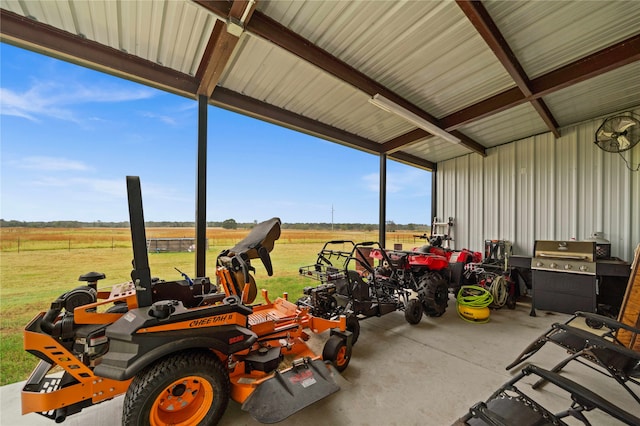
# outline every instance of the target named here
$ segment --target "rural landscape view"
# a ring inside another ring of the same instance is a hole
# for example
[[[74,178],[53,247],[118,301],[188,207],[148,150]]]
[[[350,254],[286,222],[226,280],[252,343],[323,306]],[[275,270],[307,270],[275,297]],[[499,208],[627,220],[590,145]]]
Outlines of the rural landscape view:
[[[62,294],[85,283],[78,281],[80,275],[93,271],[104,273],[107,278],[100,281],[98,287],[102,289],[130,280],[132,253],[131,235],[128,224],[65,222],[50,223],[2,221],[0,229],[0,269],[1,355],[1,385],[26,380],[36,363],[36,358],[25,352],[22,345],[22,331],[29,321],[40,312],[48,310],[52,302]],[[269,277],[259,261],[252,263],[256,270],[255,278],[259,289],[266,288],[273,297],[288,293],[291,301],[301,296],[303,287],[317,284],[298,274],[300,266],[313,264],[324,243],[329,240],[378,241],[377,225],[355,224],[286,224],[282,225],[282,233],[271,254],[274,270],[273,276]],[[252,224],[225,221],[208,224],[207,233],[208,250],[206,255],[207,275],[214,278],[216,257],[223,249],[230,248],[249,233]],[[149,262],[152,276],[167,280],[182,279],[176,268],[192,277],[195,267],[195,252],[157,252],[150,251]],[[429,227],[422,225],[397,225],[391,222],[387,224],[386,246],[390,247],[401,244],[405,250],[424,244],[423,236],[429,234]],[[195,238],[195,229],[192,224],[179,223],[183,226],[169,226],[165,223],[147,223],[146,238]]]

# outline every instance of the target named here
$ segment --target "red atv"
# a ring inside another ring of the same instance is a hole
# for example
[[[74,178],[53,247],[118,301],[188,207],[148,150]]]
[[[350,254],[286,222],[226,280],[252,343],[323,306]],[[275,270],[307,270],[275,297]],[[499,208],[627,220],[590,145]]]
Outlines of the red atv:
[[[394,270],[402,288],[408,289],[417,294],[417,301],[407,307],[407,311],[414,310],[408,315],[419,320],[423,312],[426,316],[437,317],[443,315],[446,310],[448,301],[448,275],[449,262],[446,257],[432,253],[415,251],[389,250],[371,249],[371,257],[381,261],[381,269],[385,268]]]

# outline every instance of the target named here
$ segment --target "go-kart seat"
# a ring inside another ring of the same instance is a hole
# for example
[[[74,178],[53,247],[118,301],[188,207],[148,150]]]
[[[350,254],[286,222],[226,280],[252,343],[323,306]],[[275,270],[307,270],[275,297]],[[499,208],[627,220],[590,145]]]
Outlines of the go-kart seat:
[[[640,419],[611,403],[607,400],[582,386],[564,377],[534,365],[527,365],[521,373],[502,386],[488,398],[486,402],[479,402],[472,406],[467,414],[454,423],[455,426],[467,425],[472,426],[486,425],[499,426],[510,426],[514,425],[523,426],[568,425],[562,419],[571,416],[587,425],[591,424],[584,413],[597,409],[629,425],[640,425]],[[515,386],[523,377],[534,374],[544,380],[552,383],[558,388],[569,394],[571,401],[569,408],[558,413],[552,413]]]
[[[616,338],[618,330],[625,330],[635,334],[640,333],[640,330],[601,315],[583,312],[576,312],[571,318],[564,323],[555,323],[543,334],[526,348],[506,369],[511,369],[531,357],[549,341],[567,350],[570,355],[564,359],[550,370],[554,373],[558,373],[570,362],[574,360],[599,372],[612,377],[640,404],[640,397],[628,386],[627,381],[640,386],[640,353],[628,348]],[[604,327],[607,331],[597,334],[569,324],[578,318],[584,318],[586,325],[598,330]],[[545,382],[544,377],[533,385],[534,389],[542,386]],[[586,364],[583,360],[588,361],[592,364]],[[593,363],[601,368],[594,368]]]
[[[356,300],[362,301],[369,299],[369,285],[362,277],[358,271],[354,270],[347,270],[347,275],[351,292],[352,297]]]

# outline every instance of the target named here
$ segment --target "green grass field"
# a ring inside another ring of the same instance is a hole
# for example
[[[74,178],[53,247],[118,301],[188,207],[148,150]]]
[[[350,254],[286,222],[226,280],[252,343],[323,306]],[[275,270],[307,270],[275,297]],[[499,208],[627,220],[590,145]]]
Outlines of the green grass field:
[[[2,232],[3,248],[0,254],[0,385],[26,380],[38,359],[22,350],[22,329],[39,312],[48,310],[52,302],[63,293],[83,284],[78,281],[79,276],[90,271],[105,273],[107,278],[99,282],[100,289],[130,280],[132,253],[131,245],[125,242],[128,230],[123,230],[125,236],[112,230],[93,230],[92,234],[84,230],[69,230],[53,232],[39,243],[38,236],[27,231],[22,234],[17,231],[4,228]],[[259,289],[266,288],[272,298],[287,292],[291,301],[301,296],[303,287],[319,283],[298,276],[298,267],[314,263],[318,252],[325,241],[332,239],[347,239],[356,241],[375,240],[377,234],[360,232],[336,234],[307,231],[284,232],[271,254],[274,268],[274,275],[269,278],[259,259],[251,263],[256,269],[255,278]],[[195,253],[149,253],[149,263],[152,276],[167,280],[182,279],[175,267],[190,275],[194,275]],[[208,235],[210,243],[214,241],[220,245],[210,245],[207,254],[207,273],[214,281],[216,256],[223,249],[230,247],[246,235],[247,230],[238,230],[225,234],[224,238],[213,239]],[[412,244],[411,234],[395,234],[387,238],[388,245],[404,240],[408,249]],[[18,252],[16,244],[9,244],[7,236],[22,235],[21,240],[22,249]],[[158,237],[167,237],[161,231],[153,230]],[[67,245],[86,248],[70,249]],[[262,301],[260,294],[255,303]]]

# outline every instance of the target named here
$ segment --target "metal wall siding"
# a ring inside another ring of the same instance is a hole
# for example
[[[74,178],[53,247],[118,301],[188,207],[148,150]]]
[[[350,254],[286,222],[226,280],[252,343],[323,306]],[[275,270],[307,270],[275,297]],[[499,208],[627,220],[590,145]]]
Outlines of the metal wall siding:
[[[557,205],[555,197],[556,177],[556,166],[555,145],[556,141],[551,134],[546,134],[535,137],[536,143],[536,162],[534,171],[536,178],[536,204],[532,207],[536,213],[537,222],[535,232],[536,239],[546,239],[553,240],[555,237],[556,211]],[[531,247],[533,250],[533,241],[530,241]]]
[[[484,164],[483,157],[476,155],[469,155],[469,185],[469,224],[468,247],[483,247],[484,243],[484,219],[485,215],[483,207],[483,202],[485,190],[483,182]]]
[[[533,250],[529,242],[534,240],[535,230],[534,213],[530,206],[535,205],[535,183],[534,179],[535,161],[535,139],[532,137],[515,144],[516,154],[515,163],[516,167],[515,174],[516,181],[515,194],[515,204],[514,213],[516,216],[514,233],[516,236],[513,242],[513,250],[516,252],[527,253]]]
[[[484,176],[484,193],[485,197],[483,201],[484,219],[484,230],[485,234],[483,237],[489,239],[500,239],[500,210],[498,205],[499,199],[499,169],[500,165],[499,160],[499,154],[497,148],[493,148],[485,159]],[[480,248],[472,248],[477,250]]]
[[[516,227],[516,207],[515,203],[516,199],[515,162],[515,158],[516,152],[514,143],[498,147],[499,158],[498,162],[499,190],[496,202],[499,218],[499,228],[498,239],[505,239],[504,235],[514,235]]]
[[[603,193],[602,189],[603,173],[603,151],[599,149],[593,144],[582,144],[578,146],[578,162],[581,166],[578,171],[578,208],[582,213],[578,225],[578,235],[590,235],[596,231],[604,231],[603,209],[604,205],[602,197]],[[596,122],[590,122],[576,128],[564,132],[576,132],[578,140],[582,141],[592,139],[595,131],[596,126]]]
[[[556,196],[556,210],[555,231],[556,239],[568,240],[573,239],[577,239],[577,180],[576,176],[577,166],[577,140],[573,132],[557,140],[555,145],[556,167],[555,171],[556,177],[555,198]]]
[[[458,214],[454,219],[453,235],[455,248],[460,248],[467,247],[458,245],[458,241],[469,241],[470,237],[470,202],[469,204],[470,193],[469,156],[463,156],[454,160],[455,168],[457,172],[456,181],[456,191],[452,194],[455,199],[455,207]]]
[[[532,255],[535,240],[588,239],[594,232],[602,231],[612,244],[612,255],[630,261],[636,246],[640,241],[640,172],[629,172],[619,155],[603,152],[594,143],[594,135],[604,117],[561,129],[562,137],[556,140],[550,132],[487,150],[486,158],[471,153],[465,157],[438,163],[437,182],[437,216],[442,217],[454,216],[461,232],[456,233],[455,247],[482,250],[484,239],[506,239],[513,243],[515,254]],[[626,156],[634,166],[640,164],[640,148],[636,146]],[[478,226],[475,210],[482,210],[482,226]],[[640,107],[633,112],[640,116]],[[454,203],[451,194],[456,194]]]

